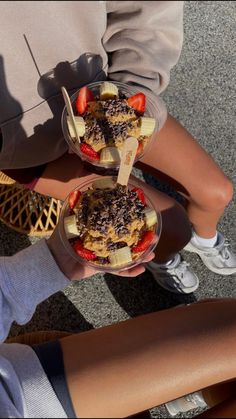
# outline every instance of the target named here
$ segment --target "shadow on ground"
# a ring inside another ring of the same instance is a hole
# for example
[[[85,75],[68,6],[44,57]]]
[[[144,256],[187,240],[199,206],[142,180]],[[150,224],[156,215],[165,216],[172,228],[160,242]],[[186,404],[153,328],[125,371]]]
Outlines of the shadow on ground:
[[[0,226],[0,257],[5,256],[11,256],[27,247],[31,245],[31,242],[28,236],[23,234],[18,233],[3,223],[1,221]]]
[[[10,335],[12,337],[26,333],[37,331],[45,331],[50,330],[65,331],[71,333],[88,331],[94,328],[83,316],[61,291],[42,303],[38,306],[34,315],[30,322],[24,326],[20,326],[16,324],[13,324]],[[63,315],[59,314],[63,312]]]
[[[149,278],[147,273],[144,281],[142,275],[135,278],[123,277],[119,277],[109,274],[105,274],[104,277],[106,283],[110,291],[118,304],[130,317],[134,317],[145,314],[165,309],[182,304],[188,304],[196,301],[194,294],[188,295],[177,295],[171,294],[159,286],[150,274]]]

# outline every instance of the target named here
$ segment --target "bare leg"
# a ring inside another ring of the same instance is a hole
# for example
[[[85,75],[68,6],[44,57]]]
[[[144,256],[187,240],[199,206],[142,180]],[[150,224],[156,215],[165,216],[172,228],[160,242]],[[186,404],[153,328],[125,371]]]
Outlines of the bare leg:
[[[187,216],[186,211],[175,200],[160,192],[136,178],[133,178],[148,195],[156,208],[161,211],[162,216],[163,230],[160,241],[156,249],[156,259],[160,262],[165,262],[173,258],[175,254],[185,246],[190,239],[191,235],[190,225]],[[56,198],[64,200],[71,190],[85,181],[96,178],[98,175],[90,172],[84,167],[81,161],[77,156],[71,154],[67,154],[54,162],[50,163],[36,185],[35,190],[41,193],[52,196]]]
[[[81,183],[94,178],[98,176],[86,170],[81,160],[74,154],[65,154],[60,158],[48,164],[42,176],[38,181],[34,189],[37,192],[59,199],[64,200],[70,192],[73,189]]]
[[[78,417],[126,417],[200,389],[205,388],[220,382],[233,379],[236,375],[236,300],[215,300],[215,301],[167,310],[133,319],[116,325],[65,338],[61,342],[68,385],[75,411]]]
[[[217,224],[225,208],[232,198],[233,192],[233,188],[231,183],[211,157],[206,153],[181,124],[176,121],[173,117],[169,116],[166,123],[157,136],[154,144],[137,166],[143,170],[158,176],[159,174],[156,169],[168,176],[168,180],[172,179],[180,190],[188,198],[188,208],[187,208],[189,219],[198,235],[202,237],[209,238],[215,235]]]

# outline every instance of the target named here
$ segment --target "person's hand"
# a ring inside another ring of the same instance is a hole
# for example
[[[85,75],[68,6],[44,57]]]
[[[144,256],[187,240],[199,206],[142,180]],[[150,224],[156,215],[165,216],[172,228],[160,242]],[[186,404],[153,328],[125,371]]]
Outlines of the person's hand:
[[[60,269],[69,280],[78,280],[89,277],[101,271],[96,270],[85,265],[80,264],[74,259],[70,256],[61,240],[58,229],[57,227],[54,232],[51,236],[47,241],[48,246],[56,262]],[[131,269],[116,273],[116,275],[126,277],[133,277],[137,276],[141,274],[146,270],[143,264],[141,264]],[[151,253],[144,261],[143,263],[146,263],[154,258],[154,253]]]

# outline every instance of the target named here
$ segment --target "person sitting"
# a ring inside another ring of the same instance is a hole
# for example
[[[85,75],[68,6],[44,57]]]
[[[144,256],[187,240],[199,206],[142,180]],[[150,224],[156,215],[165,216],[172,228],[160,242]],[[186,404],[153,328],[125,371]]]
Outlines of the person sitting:
[[[0,352],[0,417],[30,418],[73,417],[127,417],[204,388],[212,405],[223,401],[209,417],[225,417],[223,412],[235,414],[236,340],[236,299],[208,300],[145,315],[113,325],[86,332],[68,336],[60,340],[30,346],[16,343],[3,343],[13,321],[23,324],[30,320],[38,303],[69,284],[69,280],[80,280],[96,272],[79,264],[68,255],[56,230],[48,240],[42,240],[11,257],[0,257]],[[143,272],[144,266],[139,266],[124,273],[128,276],[134,276]],[[216,384],[224,387],[220,392]]]
[[[222,233],[217,230],[218,223],[233,195],[233,184],[208,154],[201,147],[188,131],[168,113],[165,104],[159,96],[167,87],[171,68],[178,62],[183,40],[183,1],[154,1],[58,2],[44,1],[43,6],[36,2],[32,7],[26,2],[14,2],[14,9],[8,1],[1,4],[0,28],[0,38],[4,40],[0,60],[0,130],[2,134],[2,149],[0,155],[0,169],[19,169],[39,166],[32,182],[26,180],[37,191],[63,200],[73,185],[77,186],[92,175],[78,158],[75,163],[72,157],[65,155],[68,148],[62,134],[60,119],[64,105],[60,91],[62,85],[71,93],[90,82],[107,79],[138,86],[142,92],[153,95],[158,132],[150,147],[137,166],[145,172],[164,176],[174,183],[187,202],[187,211],[186,215],[174,200],[152,188],[153,198],[163,215],[163,235],[157,247],[155,259],[147,267],[160,285],[171,292],[188,293],[195,291],[199,285],[199,278],[180,256],[179,252],[183,249],[197,254],[210,271],[223,275],[230,275],[236,273],[236,257]]]

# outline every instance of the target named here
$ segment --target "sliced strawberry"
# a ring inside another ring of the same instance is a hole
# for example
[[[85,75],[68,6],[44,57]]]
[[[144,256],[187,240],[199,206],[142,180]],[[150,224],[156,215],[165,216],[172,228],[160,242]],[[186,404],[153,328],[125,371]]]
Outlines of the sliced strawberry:
[[[150,230],[148,231],[146,231],[142,237],[137,244],[137,245],[132,248],[132,250],[134,253],[138,253],[143,252],[146,250],[153,240],[154,236],[154,232]]]
[[[80,147],[81,152],[85,154],[89,157],[94,160],[100,160],[100,156],[98,152],[97,152],[91,147],[87,144],[83,143],[82,144],[81,142]]]
[[[146,205],[146,201],[144,193],[142,189],[140,188],[135,187],[135,188],[132,189],[132,192],[136,192],[140,201],[145,205]]]
[[[86,86],[85,86],[80,89],[76,102],[76,108],[79,114],[83,114],[87,109],[87,103],[94,100],[95,99],[93,94],[91,90]]]
[[[142,142],[140,141],[139,141],[137,150],[136,155],[137,156],[142,152],[143,148]]]
[[[79,240],[77,240],[73,243],[73,247],[75,251],[78,255],[84,259],[89,260],[94,260],[97,258],[96,253],[88,249],[84,248],[82,242]]]
[[[136,110],[141,113],[144,113],[145,109],[146,101],[146,96],[142,93],[141,92],[132,96],[127,99],[129,105]]]
[[[76,205],[80,198],[81,194],[82,193],[78,190],[74,190],[76,191],[72,191],[69,195],[68,202],[69,200],[69,205],[70,209],[74,209]]]

